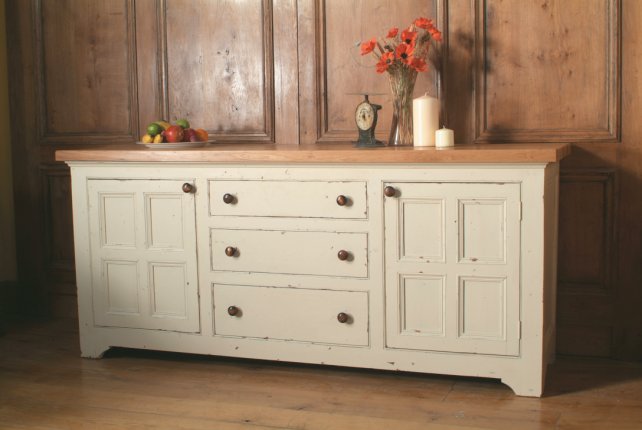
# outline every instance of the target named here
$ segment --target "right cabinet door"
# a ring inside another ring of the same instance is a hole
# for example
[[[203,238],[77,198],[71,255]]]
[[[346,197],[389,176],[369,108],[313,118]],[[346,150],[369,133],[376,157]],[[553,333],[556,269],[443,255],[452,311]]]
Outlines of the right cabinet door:
[[[417,183],[400,182],[382,184],[386,188],[384,200],[385,254],[386,346],[390,348],[504,355],[518,355],[520,334],[520,220],[521,216],[520,185],[516,183]]]

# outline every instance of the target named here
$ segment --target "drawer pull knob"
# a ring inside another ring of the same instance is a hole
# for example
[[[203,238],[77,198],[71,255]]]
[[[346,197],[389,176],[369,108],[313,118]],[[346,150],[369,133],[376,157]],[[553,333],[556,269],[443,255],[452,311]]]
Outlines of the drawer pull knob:
[[[195,186],[189,183],[184,183],[182,186],[182,191],[185,193],[194,193],[195,191]]]
[[[231,194],[227,193],[223,195],[223,200],[225,204],[231,204],[235,202],[235,197]]]
[[[337,204],[340,206],[344,206],[348,203],[348,199],[347,197],[343,195],[339,195],[336,199]]]
[[[337,317],[338,322],[343,324],[348,322],[350,318],[351,317],[347,314],[343,312],[342,312],[338,314]]]
[[[388,197],[394,197],[396,194],[396,190],[394,187],[390,186],[386,186],[384,189],[384,195]]]
[[[350,255],[350,254],[348,251],[344,250],[340,250],[337,255],[339,260],[344,261],[348,259]]]
[[[234,306],[229,306],[227,310],[228,314],[231,316],[236,316],[238,315],[240,310],[238,307]]]
[[[237,251],[237,248],[230,246],[229,246],[225,248],[225,253],[228,257],[232,257],[236,255]]]

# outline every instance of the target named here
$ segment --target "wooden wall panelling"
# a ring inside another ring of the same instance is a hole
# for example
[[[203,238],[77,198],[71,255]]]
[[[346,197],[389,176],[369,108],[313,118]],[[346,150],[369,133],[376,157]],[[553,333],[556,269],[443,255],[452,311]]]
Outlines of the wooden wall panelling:
[[[138,122],[134,14],[133,0],[104,0],[88,2],[83,0],[67,0],[54,2],[35,2],[37,44],[36,49],[38,53],[40,128],[43,143],[76,143],[130,141],[136,140]]]
[[[373,55],[361,56],[358,43],[373,37],[383,37],[392,26],[403,28],[420,16],[433,17],[441,26],[443,19],[443,5],[438,7],[439,1],[406,1],[393,4],[384,0],[298,0],[299,32],[299,56],[301,141],[305,143],[355,141],[354,109],[362,97],[353,93],[382,93],[371,97],[371,101],[383,105],[377,129],[377,137],[387,142],[392,109],[388,79],[386,74],[377,74],[374,69],[375,59]],[[432,71],[419,75],[415,88],[415,97],[427,92],[437,96],[436,74],[433,66]]]
[[[162,40],[160,65],[162,69],[161,92],[163,96],[162,112],[167,119],[189,118],[194,126],[207,129],[214,138],[221,141],[253,141],[274,142],[274,59],[273,36],[273,9],[272,0],[235,2],[220,0],[159,0],[160,31]]]
[[[42,187],[43,220],[44,224],[43,228],[44,236],[43,241],[44,267],[50,311],[54,315],[75,316],[77,312],[74,253],[71,195],[71,181],[68,167],[61,164],[48,164],[41,167]]]
[[[562,172],[560,183],[559,251],[558,258],[558,352],[596,356],[610,356],[614,323],[613,313],[614,291],[613,267],[616,261],[616,227],[615,169],[598,169],[568,169]]]
[[[477,142],[500,141],[551,141],[556,142],[617,141],[619,133],[620,74],[621,64],[619,44],[620,0],[568,0],[562,1],[540,0],[504,2],[497,0],[479,0],[476,10],[476,80],[475,103],[476,108],[475,137]]]

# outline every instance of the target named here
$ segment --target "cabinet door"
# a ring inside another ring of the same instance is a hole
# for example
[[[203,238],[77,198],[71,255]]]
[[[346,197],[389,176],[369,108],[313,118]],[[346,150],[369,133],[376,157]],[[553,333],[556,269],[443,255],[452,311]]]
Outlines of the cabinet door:
[[[88,184],[94,321],[96,325],[192,332],[199,332],[194,195],[182,192],[183,181],[161,180],[89,180]]]
[[[511,355],[519,354],[520,242],[520,184],[460,183],[390,183],[396,191],[394,197],[385,197],[386,321],[386,345],[390,348],[397,348]]]

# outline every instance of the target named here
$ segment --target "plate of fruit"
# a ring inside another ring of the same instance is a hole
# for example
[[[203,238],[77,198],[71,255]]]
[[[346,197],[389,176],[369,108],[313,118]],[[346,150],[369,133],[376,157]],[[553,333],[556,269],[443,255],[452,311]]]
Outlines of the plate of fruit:
[[[214,142],[209,137],[207,131],[203,129],[193,129],[187,119],[179,119],[172,124],[163,120],[153,122],[148,125],[146,129],[147,133],[141,137],[141,141],[136,143],[150,148],[163,149],[194,147],[199,147]]]

